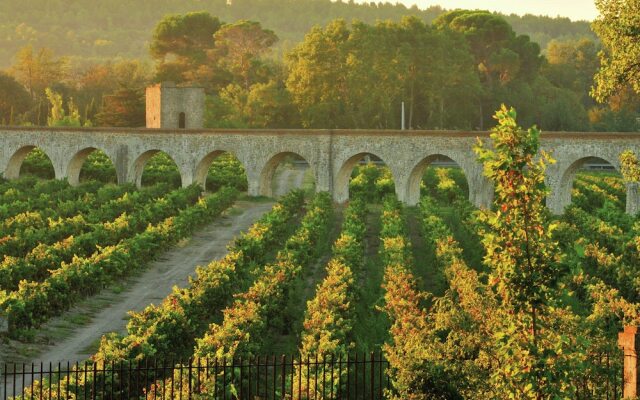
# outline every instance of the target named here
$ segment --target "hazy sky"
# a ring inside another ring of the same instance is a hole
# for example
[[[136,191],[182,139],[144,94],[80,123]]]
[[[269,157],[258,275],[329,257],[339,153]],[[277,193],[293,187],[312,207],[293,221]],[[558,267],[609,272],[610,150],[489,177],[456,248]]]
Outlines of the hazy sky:
[[[524,14],[529,13],[537,15],[546,15],[554,17],[558,15],[568,17],[573,20],[594,20],[598,13],[593,0],[487,0],[483,1],[477,0],[397,0],[408,6],[416,4],[421,8],[426,8],[433,5],[439,5],[447,9],[463,8],[466,9],[487,9],[491,11],[498,11],[504,13]]]

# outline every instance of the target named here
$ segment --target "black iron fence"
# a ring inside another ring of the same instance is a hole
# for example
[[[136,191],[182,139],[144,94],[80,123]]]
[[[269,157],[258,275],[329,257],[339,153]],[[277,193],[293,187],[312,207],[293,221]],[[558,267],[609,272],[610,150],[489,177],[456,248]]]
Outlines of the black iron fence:
[[[2,371],[0,399],[178,399],[264,400],[275,399],[325,400],[334,399],[372,400],[383,399],[386,391],[391,389],[387,374],[388,362],[379,355],[373,353],[342,357],[321,357],[305,358],[286,356],[260,356],[227,360],[194,359],[184,362],[176,361],[119,362],[107,363],[98,362],[43,364],[5,364]]]

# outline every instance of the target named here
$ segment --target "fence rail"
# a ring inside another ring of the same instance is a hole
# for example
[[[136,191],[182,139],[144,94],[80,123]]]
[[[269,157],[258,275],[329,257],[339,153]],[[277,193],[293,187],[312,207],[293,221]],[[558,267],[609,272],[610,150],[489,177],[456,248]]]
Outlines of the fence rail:
[[[101,400],[130,399],[178,399],[269,400],[273,399],[326,400],[334,399],[373,400],[384,399],[386,390],[392,389],[386,371],[390,364],[380,355],[371,353],[344,357],[322,357],[304,358],[288,356],[260,356],[227,360],[194,359],[186,361],[150,361],[143,363],[128,362],[108,363],[97,362],[44,364],[4,364],[0,385],[0,399],[97,399]]]

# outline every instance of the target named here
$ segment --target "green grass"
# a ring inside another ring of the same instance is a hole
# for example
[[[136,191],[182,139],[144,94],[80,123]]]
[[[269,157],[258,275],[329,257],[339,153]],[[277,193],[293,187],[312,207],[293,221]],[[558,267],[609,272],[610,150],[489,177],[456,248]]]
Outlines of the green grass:
[[[442,296],[445,292],[448,286],[443,273],[439,268],[436,261],[435,248],[428,240],[423,233],[421,213],[418,207],[405,208],[406,224],[409,238],[411,242],[411,246],[414,262],[413,272],[418,282],[418,289],[431,293],[436,296]]]
[[[114,294],[118,294],[122,293],[125,289],[123,285],[119,283],[115,283],[111,288],[111,290]]]
[[[258,196],[251,196],[246,193],[241,193],[238,198],[238,200],[249,201],[259,203],[267,203],[272,202],[275,200],[273,198],[265,196],[260,195]]]
[[[356,345],[354,350],[358,352],[379,352],[382,345],[387,339],[388,335],[389,322],[385,314],[378,309],[383,303],[384,292],[381,286],[383,281],[384,267],[378,253],[380,242],[379,238],[381,226],[380,218],[381,210],[381,205],[369,205],[369,213],[367,217],[367,231],[365,237],[365,259],[364,268],[360,271],[354,271],[357,279],[356,287],[357,292],[354,310],[352,340]]]
[[[64,319],[70,323],[74,325],[79,326],[85,325],[91,321],[91,317],[87,315],[83,314],[72,314],[74,315],[65,316]]]
[[[301,341],[301,335],[307,304],[315,295],[316,287],[326,275],[325,267],[332,255],[331,246],[340,233],[342,220],[342,208],[335,207],[331,230],[321,245],[318,260],[312,265],[304,269],[289,292],[288,300],[282,312],[282,322],[276,326],[282,330],[271,329],[264,343],[264,349],[273,354],[294,354],[298,353]]]
[[[450,206],[440,206],[438,214],[450,228],[455,238],[458,242],[463,250],[463,257],[468,266],[479,271],[484,269],[483,263],[484,249],[479,237],[475,231],[475,227],[467,221],[467,215],[460,207]]]

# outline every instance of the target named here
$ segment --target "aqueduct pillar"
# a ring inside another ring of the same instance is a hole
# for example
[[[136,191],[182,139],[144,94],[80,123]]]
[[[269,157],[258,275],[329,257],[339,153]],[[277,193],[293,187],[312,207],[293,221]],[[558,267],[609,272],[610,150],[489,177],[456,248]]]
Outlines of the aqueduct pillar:
[[[626,183],[626,213],[632,215],[637,215],[640,210],[640,183],[636,182],[631,183]]]
[[[145,162],[160,150],[168,154],[178,166],[184,186],[197,182],[203,185],[210,162],[214,156],[226,152],[234,155],[243,164],[247,174],[249,195],[255,196],[263,194],[272,176],[271,171],[283,155],[294,154],[305,159],[314,173],[317,191],[330,191],[337,202],[348,201],[348,186],[352,168],[367,154],[375,155],[387,165],[392,173],[398,198],[411,206],[420,201],[420,182],[425,167],[437,157],[445,156],[456,162],[464,171],[469,187],[469,200],[478,207],[491,207],[494,187],[482,174],[482,168],[473,149],[479,139],[488,140],[487,132],[339,130],[237,130],[167,129],[0,127],[0,172],[6,179],[18,178],[22,163],[29,152],[35,148],[41,149],[52,162],[56,179],[69,179],[72,184],[77,183],[82,163],[93,149],[99,149],[107,155],[115,166],[118,182],[135,182],[140,184]],[[640,154],[640,135],[632,133],[563,133],[549,132],[541,135],[541,147],[556,159],[557,163],[549,166],[546,172],[546,182],[551,191],[546,201],[552,212],[560,214],[571,201],[571,193],[575,174],[587,160],[599,157],[619,169],[618,155],[628,149]],[[640,189],[637,183],[627,186],[627,212],[634,214],[640,212]]]

